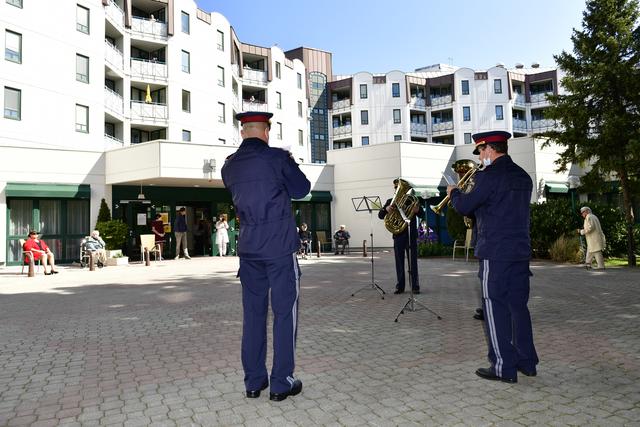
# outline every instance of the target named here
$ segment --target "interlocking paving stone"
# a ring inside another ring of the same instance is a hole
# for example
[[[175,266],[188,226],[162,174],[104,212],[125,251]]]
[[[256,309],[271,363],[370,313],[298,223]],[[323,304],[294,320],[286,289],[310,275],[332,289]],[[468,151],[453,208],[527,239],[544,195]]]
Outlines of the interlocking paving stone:
[[[536,378],[520,377],[517,385],[485,381],[473,374],[478,367],[488,367],[486,343],[481,323],[471,318],[480,300],[476,263],[445,259],[419,259],[422,293],[416,299],[429,309],[407,310],[394,322],[409,295],[386,295],[384,301],[370,285],[371,260],[354,254],[300,260],[302,274],[296,375],[305,382],[302,394],[279,403],[268,401],[268,390],[258,399],[246,399],[239,356],[242,313],[236,258],[204,258],[104,268],[94,272],[66,266],[58,276],[21,277],[14,268],[0,268],[0,425],[69,426],[83,425],[168,426],[301,426],[314,425],[341,426],[435,426],[640,425],[640,337],[637,332],[640,325],[640,270],[614,268],[594,273],[572,266],[539,261],[532,262],[533,277],[530,303],[535,341],[541,360]],[[392,253],[375,252],[375,281],[391,293],[395,274]],[[438,321],[432,311],[444,317]]]

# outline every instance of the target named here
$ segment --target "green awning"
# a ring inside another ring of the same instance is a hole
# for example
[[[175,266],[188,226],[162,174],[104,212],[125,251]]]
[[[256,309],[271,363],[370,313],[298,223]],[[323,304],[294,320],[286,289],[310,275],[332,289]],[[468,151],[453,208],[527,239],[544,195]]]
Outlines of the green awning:
[[[546,186],[549,192],[552,193],[567,193],[568,191],[568,187],[566,183],[560,183],[546,182]]]
[[[85,199],[90,199],[90,185],[86,184],[75,185],[65,184],[47,184],[25,183],[8,183],[5,192],[7,197],[38,198],[62,198]]]
[[[295,201],[302,202],[332,202],[332,197],[330,191],[312,191],[308,195],[301,199],[295,199]]]
[[[433,197],[437,197],[440,196],[440,191],[437,186],[426,186],[422,187],[414,187],[414,194],[419,197],[423,197],[421,198],[426,199]]]

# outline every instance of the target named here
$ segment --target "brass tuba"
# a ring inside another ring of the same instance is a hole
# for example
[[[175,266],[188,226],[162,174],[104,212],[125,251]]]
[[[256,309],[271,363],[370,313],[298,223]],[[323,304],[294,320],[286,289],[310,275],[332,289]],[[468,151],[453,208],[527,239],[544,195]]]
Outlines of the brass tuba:
[[[478,164],[471,160],[466,159],[457,161],[451,166],[453,170],[457,172],[461,177],[457,185],[463,193],[469,193],[475,185],[474,175],[482,169],[482,164]],[[439,215],[442,215],[443,208],[450,203],[450,198],[448,194],[437,206],[431,206],[432,211]]]
[[[405,180],[398,178],[398,184],[393,198],[390,205],[396,207],[396,209],[387,213],[384,219],[384,224],[387,230],[396,235],[401,233],[406,229],[407,225],[399,210],[402,209],[409,220],[413,220],[415,215],[413,211],[419,203],[418,198],[413,195],[413,190],[410,184]]]

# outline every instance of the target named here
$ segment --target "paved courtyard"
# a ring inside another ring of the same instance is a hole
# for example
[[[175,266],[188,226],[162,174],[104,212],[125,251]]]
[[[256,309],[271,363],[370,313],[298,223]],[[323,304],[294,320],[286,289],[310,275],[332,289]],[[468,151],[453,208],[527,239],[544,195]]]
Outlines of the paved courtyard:
[[[391,425],[503,425],[640,425],[640,272],[620,268],[597,272],[545,262],[534,262],[530,305],[537,348],[541,361],[536,378],[520,376],[517,385],[486,381],[474,375],[475,368],[488,366],[482,323],[471,318],[480,298],[475,262],[432,259],[418,261],[423,292],[417,299],[444,318],[440,321],[428,310],[408,312],[393,320],[409,296],[387,294],[384,300],[367,285],[371,283],[371,260],[356,254],[301,260],[302,279],[296,375],[305,383],[302,394],[281,402],[270,402],[267,393],[257,400],[245,399],[239,355],[242,312],[236,258],[204,258],[107,268],[93,272],[69,266],[56,276],[19,277],[16,267],[0,269],[0,425],[73,425],[177,426]],[[388,292],[393,291],[393,255],[384,251],[375,256],[375,280]]]

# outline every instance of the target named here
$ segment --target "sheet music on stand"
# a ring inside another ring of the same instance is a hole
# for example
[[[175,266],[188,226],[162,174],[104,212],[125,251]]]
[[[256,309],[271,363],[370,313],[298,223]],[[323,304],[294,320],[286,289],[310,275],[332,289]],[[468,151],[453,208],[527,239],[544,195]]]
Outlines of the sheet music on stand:
[[[374,289],[380,293],[382,299],[384,299],[385,291],[375,282],[374,263],[374,259],[373,252],[374,254],[373,233],[373,212],[382,209],[382,204],[379,196],[363,196],[361,197],[356,197],[351,199],[355,212],[369,212],[370,218],[370,230],[371,262],[371,283],[352,293],[352,296],[364,289]]]

